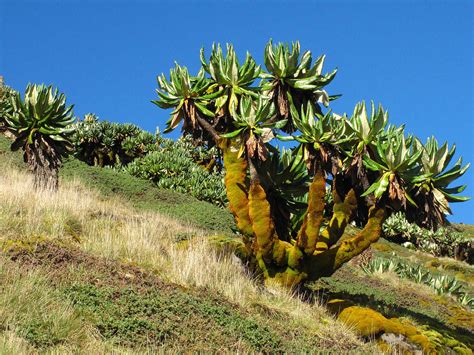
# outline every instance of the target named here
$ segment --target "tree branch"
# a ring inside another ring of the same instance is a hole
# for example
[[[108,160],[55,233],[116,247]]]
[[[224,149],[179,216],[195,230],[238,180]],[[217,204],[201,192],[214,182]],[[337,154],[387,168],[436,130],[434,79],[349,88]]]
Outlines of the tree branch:
[[[200,126],[208,132],[212,137],[215,141],[215,142],[218,146],[219,143],[222,139],[219,134],[215,129],[208,121],[201,117],[202,116],[198,113],[196,113],[196,118]]]

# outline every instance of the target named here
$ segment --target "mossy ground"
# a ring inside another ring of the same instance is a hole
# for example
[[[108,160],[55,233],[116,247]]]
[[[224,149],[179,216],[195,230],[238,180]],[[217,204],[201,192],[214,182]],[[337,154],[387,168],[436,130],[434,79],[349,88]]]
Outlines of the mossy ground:
[[[351,304],[370,308],[379,312],[388,318],[394,318],[403,317],[409,319],[419,326],[423,326],[426,331],[430,331],[444,337],[443,341],[455,340],[470,348],[474,348],[474,315],[469,309],[460,305],[454,298],[447,295],[437,295],[431,288],[400,278],[394,274],[367,275],[356,263],[349,262],[330,277],[323,278],[307,286],[320,297],[327,299],[339,299],[350,300]],[[466,288],[473,294],[474,286],[471,279],[474,268],[466,263],[447,258],[436,258],[428,254],[412,251],[382,239],[370,247],[374,255],[389,258],[395,255],[409,263],[424,265],[431,268],[433,273],[458,277],[460,273],[464,277]]]

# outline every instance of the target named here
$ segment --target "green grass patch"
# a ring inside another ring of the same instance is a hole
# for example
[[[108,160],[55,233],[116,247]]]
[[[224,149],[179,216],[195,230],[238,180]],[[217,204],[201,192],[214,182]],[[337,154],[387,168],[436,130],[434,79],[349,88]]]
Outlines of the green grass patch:
[[[9,164],[17,168],[24,169],[26,168],[26,164],[24,163],[23,158],[21,152],[12,152],[10,148],[12,142],[8,138],[1,134],[0,135],[0,162]]]
[[[226,209],[220,208],[210,203],[198,200],[188,195],[156,187],[153,183],[110,168],[103,168],[91,166],[74,158],[69,158],[64,162],[60,172],[60,178],[66,180],[79,180],[87,187],[99,191],[104,198],[117,197],[128,203],[135,208],[142,210],[155,211],[196,227],[227,234],[232,234],[235,229],[235,224],[232,214]],[[27,166],[23,162],[20,152],[10,152],[10,140],[0,134],[0,160],[24,170]]]
[[[55,298],[69,307],[68,317],[70,324],[64,325],[59,337],[52,337],[46,322],[37,322],[37,316],[26,322],[16,322],[16,327],[21,326],[19,334],[37,349],[55,349],[59,343],[75,343],[68,339],[84,332],[80,325],[88,325],[96,331],[103,343],[118,348],[132,349],[136,351],[155,351],[164,350],[178,352],[202,351],[215,352],[221,351],[278,353],[283,352],[310,352],[316,349],[355,349],[355,339],[344,343],[337,339],[326,339],[325,334],[319,334],[313,324],[304,324],[284,314],[254,307],[246,309],[228,301],[223,296],[198,288],[186,288],[164,281],[152,274],[144,272],[135,267],[93,256],[76,249],[55,243],[41,243],[32,251],[17,251],[7,255],[27,269],[34,269],[36,273],[43,275],[44,285],[39,285],[37,292],[31,294],[32,299],[45,289],[55,289]],[[43,317],[52,317],[62,310],[58,305],[52,304],[56,309],[48,313],[43,309],[38,309],[38,314],[44,313]]]
[[[109,168],[103,168],[90,166],[76,159],[71,158],[64,163],[60,173],[61,178],[68,180],[77,179],[87,186],[99,191],[104,198],[115,196],[129,203],[135,208],[143,210],[156,211],[197,227],[219,232],[231,233],[235,225],[231,214],[228,210],[220,208],[204,201],[200,201],[190,196],[172,191],[158,188],[152,182],[135,177],[123,172],[119,172]]]
[[[207,300],[176,289],[172,290],[149,289],[144,291],[139,291],[133,288],[120,289],[109,287],[99,287],[89,284],[79,283],[65,289],[65,293],[70,301],[92,321],[103,337],[119,344],[131,347],[158,347],[166,343],[175,348],[179,342],[185,348],[190,349],[197,344],[207,347],[211,350],[216,350],[229,344],[235,344],[241,342],[245,349],[270,352],[282,350],[280,337],[269,329],[250,318],[246,318],[226,304],[221,304],[215,300]]]
[[[84,342],[89,335],[87,325],[82,320],[80,316],[60,292],[50,285],[49,280],[40,273],[30,270],[23,270],[1,256],[0,262],[0,333],[15,330],[18,336],[37,349],[44,349],[59,345],[73,345],[77,346]]]

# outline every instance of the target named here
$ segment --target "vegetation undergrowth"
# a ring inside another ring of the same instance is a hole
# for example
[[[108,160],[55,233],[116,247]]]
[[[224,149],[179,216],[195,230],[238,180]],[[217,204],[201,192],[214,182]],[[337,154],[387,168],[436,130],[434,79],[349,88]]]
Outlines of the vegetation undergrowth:
[[[142,210],[155,211],[201,228],[227,233],[231,233],[234,227],[233,216],[226,210],[222,209],[207,202],[200,201],[190,196],[154,186],[152,182],[135,177],[123,172],[117,172],[111,169],[89,166],[75,159],[71,159],[66,162],[60,172],[60,176],[67,180],[78,179],[86,186],[96,189],[105,197],[118,197],[125,200],[134,207]]]
[[[19,353],[34,353],[38,350],[49,348],[53,348],[60,352],[66,352],[72,348],[80,348],[86,351],[90,350],[101,351],[111,351],[109,344],[100,341],[100,335],[90,322],[84,321],[78,311],[74,308],[72,303],[65,298],[63,293],[51,284],[46,274],[38,270],[24,268],[12,262],[3,255],[0,258],[0,278],[1,284],[0,291],[0,321],[2,325],[0,329],[0,354]]]
[[[411,251],[399,245],[385,241],[374,243],[371,258],[364,261],[356,260],[347,264],[332,276],[323,278],[307,286],[316,294],[324,299],[335,300],[335,299],[344,300],[344,307],[352,305],[363,307],[368,307],[379,312],[387,318],[406,318],[416,324],[418,329],[423,329],[437,334],[438,341],[450,343],[449,339],[453,339],[469,348],[473,346],[474,325],[472,311],[459,304],[455,298],[439,295],[431,288],[400,277],[393,272],[366,274],[361,266],[366,267],[375,259],[382,257],[387,259],[392,257],[392,247],[396,250],[403,250],[405,254],[397,256],[408,263],[415,263],[423,262],[429,265],[440,260],[430,255]],[[473,267],[463,262],[452,260],[445,263],[463,266],[466,271]],[[447,271],[441,268],[436,270],[437,275],[452,275]],[[473,289],[473,283],[468,281],[464,285],[470,293]],[[453,350],[445,347],[443,351]]]
[[[133,176],[152,181],[160,188],[171,189],[175,191],[188,194],[200,200],[210,202],[221,207],[225,207],[226,197],[221,164],[219,162],[216,148],[208,149],[201,145],[197,145],[188,137],[184,137],[175,141],[163,137],[157,129],[156,135],[146,131],[133,124],[122,124],[99,120],[95,114],[86,114],[84,118],[73,125],[74,133],[71,139],[75,149],[74,156],[92,166],[110,167],[127,172]]]
[[[71,312],[75,320],[59,335],[53,343],[48,343],[42,326],[33,327],[29,339],[23,323],[12,318],[7,329],[2,329],[4,345],[17,350],[22,348],[73,351],[88,349],[99,351],[135,349],[163,349],[183,351],[195,344],[195,350],[280,351],[323,349],[338,351],[353,349],[371,349],[372,345],[363,345],[349,329],[335,320],[317,303],[308,304],[284,290],[275,289],[271,292],[261,289],[246,273],[240,262],[230,253],[215,248],[207,237],[207,232],[146,210],[136,210],[122,200],[107,198],[77,182],[65,180],[58,192],[43,191],[31,192],[31,177],[9,165],[6,169],[3,163],[0,187],[0,239],[6,265],[10,268],[38,273],[46,285],[57,294],[44,293],[46,298],[53,297]],[[80,339],[70,339],[66,330],[75,327],[84,328]],[[8,307],[3,310],[6,318],[19,313]],[[135,271],[137,266],[147,271],[146,281],[141,282],[142,272]],[[87,263],[77,263],[78,257],[95,261]],[[184,242],[177,242],[183,234],[189,236]]]
[[[388,272],[392,272],[403,278],[408,279],[417,283],[424,284],[432,288],[438,295],[450,295],[456,298],[460,304],[467,306],[472,310],[474,310],[474,298],[468,291],[464,282],[460,281],[454,277],[447,275],[440,275],[434,273],[420,265],[413,265],[398,258],[394,255],[391,259],[381,258],[375,258],[361,268],[368,274],[383,273]]]
[[[443,256],[454,257],[460,260],[464,260],[470,264],[474,264],[474,240],[473,236],[466,233],[462,233],[462,228],[454,226],[444,227],[439,228],[435,231],[422,228],[413,223],[409,223],[403,213],[399,212],[389,217],[384,223],[383,228],[384,236],[388,239],[400,243],[406,247],[423,251],[438,256]]]
[[[293,329],[292,325],[298,326],[277,310],[269,312],[264,308],[246,310],[227,301],[218,294],[211,294],[205,289],[181,287],[172,283],[164,282],[153,274],[142,272],[139,268],[91,256],[72,247],[68,247],[61,243],[49,241],[36,243],[33,250],[18,249],[9,251],[8,256],[27,270],[32,267],[47,273],[50,283],[54,285],[58,293],[72,305],[77,315],[91,324],[98,333],[112,344],[128,348],[216,351],[222,349],[241,351],[288,351],[295,347],[309,351],[315,347],[322,346],[325,341],[310,333],[307,328],[299,326]],[[35,346],[45,348],[55,346],[39,338],[35,338]]]

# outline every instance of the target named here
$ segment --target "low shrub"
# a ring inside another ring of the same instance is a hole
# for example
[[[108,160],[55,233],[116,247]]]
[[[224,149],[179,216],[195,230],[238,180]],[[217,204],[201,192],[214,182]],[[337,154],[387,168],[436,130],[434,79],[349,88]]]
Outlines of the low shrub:
[[[191,195],[200,200],[207,201],[222,207],[226,205],[226,196],[221,165],[216,148],[208,149],[194,142],[191,137],[184,137],[176,141],[162,137],[159,131],[154,135],[132,124],[120,124],[101,121],[93,114],[87,114],[84,119],[75,124],[75,132],[73,136],[76,157],[90,165],[104,167],[112,167],[140,178],[152,181],[159,187]]]
[[[408,279],[417,283],[424,284],[432,288],[439,295],[449,294],[456,298],[458,302],[473,309],[474,309],[474,298],[465,290],[464,285],[455,278],[447,275],[433,275],[431,271],[419,265],[412,265],[399,259],[374,258],[361,268],[368,274],[390,272],[394,272],[402,278]]]
[[[435,231],[422,228],[413,223],[409,223],[403,213],[399,212],[390,216],[383,224],[383,233],[386,238],[392,241],[397,242],[409,248],[418,249],[422,251],[427,252],[436,256],[443,256],[454,257],[472,264],[474,263],[474,254],[472,246],[473,240],[462,233],[458,232],[451,228],[447,228],[443,227],[439,228]]]
[[[194,148],[190,140],[186,139],[181,139],[174,141],[167,139],[161,141],[159,149],[150,153],[143,157],[135,160],[123,169],[134,176],[153,181],[159,188],[171,189],[178,192],[189,194],[198,199],[210,202],[219,206],[224,206],[226,203],[226,192],[223,179],[224,175],[214,166],[210,167],[211,162],[204,164],[208,161],[209,154],[205,155],[202,149],[198,148]]]
[[[274,353],[283,347],[283,340],[280,335],[266,325],[250,317],[230,304],[219,302],[215,299],[207,300],[197,295],[169,287],[162,289],[158,288],[151,290],[139,290],[132,288],[124,288],[100,287],[89,284],[76,283],[64,290],[68,300],[88,319],[93,323],[103,337],[115,343],[134,348],[142,346],[158,347],[167,342],[187,341],[191,342],[201,340],[203,332],[210,332],[208,338],[210,347],[216,343],[224,344],[230,337],[233,342],[243,342],[247,348]],[[182,339],[185,333],[187,338]]]

